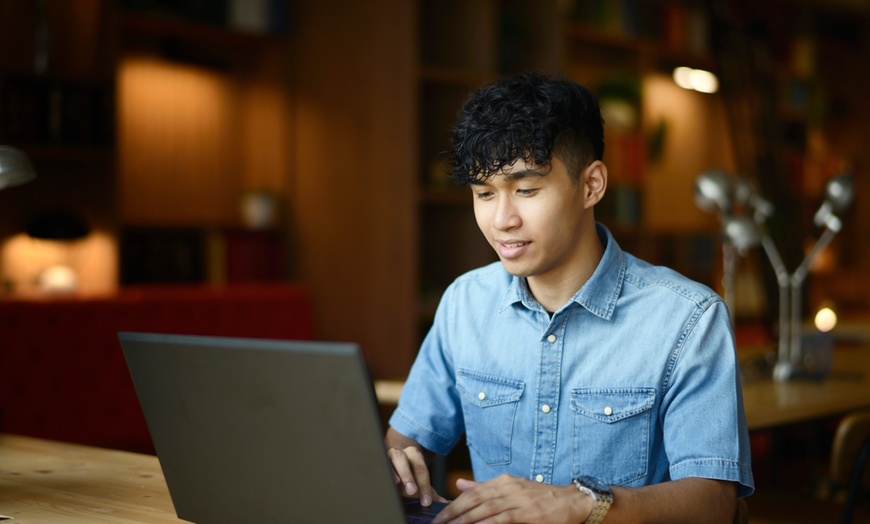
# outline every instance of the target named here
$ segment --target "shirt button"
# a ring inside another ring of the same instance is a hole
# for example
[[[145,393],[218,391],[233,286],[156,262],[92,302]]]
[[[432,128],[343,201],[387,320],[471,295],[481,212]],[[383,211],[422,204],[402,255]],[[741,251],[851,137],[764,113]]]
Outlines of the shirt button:
[[[482,401],[483,399],[484,401],[486,397],[486,393],[482,391],[478,393],[478,399]]]
[[[554,334],[550,334],[547,338],[548,342],[553,343],[555,343],[557,339],[557,338]]]
[[[537,476],[536,474],[535,481],[539,483],[545,482],[544,481],[544,477],[542,474],[538,474]]]
[[[541,408],[542,412],[545,413],[545,414],[550,412],[551,411],[551,407],[548,405],[544,404]]]
[[[613,409],[609,406],[608,406],[604,408],[604,414],[608,416],[612,415],[613,411]]]

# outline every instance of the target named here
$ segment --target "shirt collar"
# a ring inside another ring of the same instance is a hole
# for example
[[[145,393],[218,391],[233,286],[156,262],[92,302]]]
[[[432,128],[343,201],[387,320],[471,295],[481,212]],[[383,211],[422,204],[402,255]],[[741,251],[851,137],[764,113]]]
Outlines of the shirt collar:
[[[611,318],[623,283],[627,264],[625,254],[618,245],[607,228],[600,223],[596,223],[596,232],[605,248],[603,255],[596,269],[590,278],[570,300],[576,303],[598,316],[606,320]],[[527,308],[533,310],[543,310],[542,306],[534,298],[528,286],[526,278],[513,276],[509,285],[501,309],[502,310],[513,304],[520,302]]]

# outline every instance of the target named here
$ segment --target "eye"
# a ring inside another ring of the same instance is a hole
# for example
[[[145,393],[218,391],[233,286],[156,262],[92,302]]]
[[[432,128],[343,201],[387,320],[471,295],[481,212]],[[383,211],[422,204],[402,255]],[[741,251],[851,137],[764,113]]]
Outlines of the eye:
[[[481,200],[486,200],[492,197],[493,193],[490,191],[479,191],[475,192],[476,199],[477,198]]]
[[[517,194],[521,196],[531,196],[537,193],[539,189],[522,189],[522,188],[517,190]]]

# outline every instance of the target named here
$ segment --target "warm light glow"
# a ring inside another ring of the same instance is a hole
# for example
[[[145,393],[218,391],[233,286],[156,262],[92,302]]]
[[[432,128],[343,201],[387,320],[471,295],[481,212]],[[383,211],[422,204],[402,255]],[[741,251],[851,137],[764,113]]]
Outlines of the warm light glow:
[[[715,230],[718,226],[716,215],[687,204],[692,202],[694,181],[697,174],[713,167],[732,173],[738,171],[731,134],[728,130],[728,117],[724,99],[719,95],[707,96],[677,86],[669,72],[644,75],[642,84],[641,121],[651,129],[655,126],[663,125],[664,131],[661,154],[656,160],[647,162],[641,206],[641,223],[651,228],[689,234]],[[608,164],[608,172],[614,169]]]
[[[51,294],[61,294],[74,293],[78,288],[78,277],[75,271],[67,265],[60,264],[50,266],[40,273],[38,280],[39,287],[43,292]]]
[[[94,230],[85,238],[71,242],[61,242],[33,239],[23,233],[9,237],[0,244],[0,279],[6,289],[16,294],[27,295],[44,293],[40,286],[40,279],[45,277],[44,271],[52,266],[63,265],[72,269],[77,276],[77,292],[83,294],[100,294],[116,291],[118,278],[117,242],[114,236],[104,231]]]
[[[837,325],[837,314],[829,307],[823,307],[816,313],[814,321],[817,329],[822,332],[829,332]]]
[[[676,84],[685,89],[692,90],[704,93],[714,93],[718,91],[719,83],[718,79],[715,74],[705,70],[689,68],[690,67],[678,67],[674,69],[673,78]]]
[[[175,222],[206,222],[221,223],[236,218],[236,192],[232,187],[239,185],[237,139],[239,132],[239,115],[234,111],[240,91],[229,79],[213,71],[145,56],[134,55],[124,59],[119,66],[118,78],[120,207],[123,219],[132,222],[150,222],[156,216],[171,216]]]

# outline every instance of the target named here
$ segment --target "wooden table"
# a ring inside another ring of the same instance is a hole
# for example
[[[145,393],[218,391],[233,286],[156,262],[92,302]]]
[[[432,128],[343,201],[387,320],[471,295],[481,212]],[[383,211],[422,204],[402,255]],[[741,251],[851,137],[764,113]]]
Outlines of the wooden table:
[[[84,446],[11,435],[0,435],[0,515],[11,517],[10,524],[77,523],[138,523],[157,524],[186,522],[176,517],[164,478],[157,458],[153,456]]]
[[[788,424],[813,420],[843,414],[856,409],[870,408],[870,346],[864,344],[836,346],[834,353],[832,371],[826,378],[818,380],[798,379],[782,382],[776,382],[768,378],[749,381],[743,385],[744,404],[749,431],[768,429]]]

